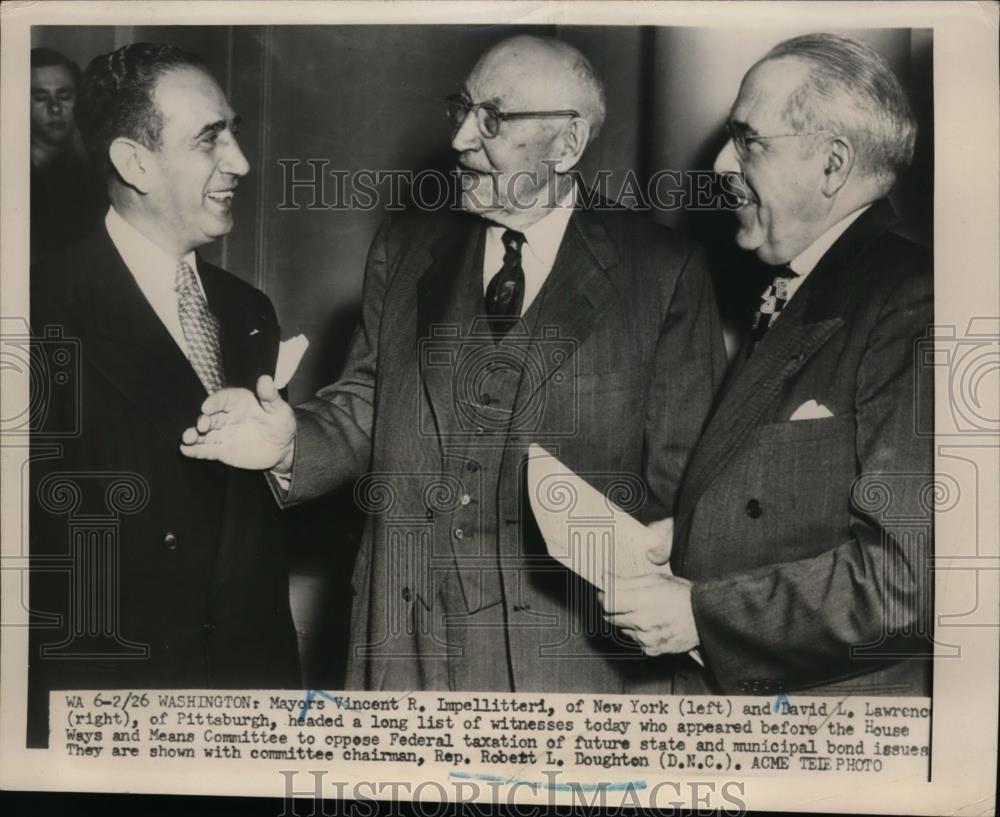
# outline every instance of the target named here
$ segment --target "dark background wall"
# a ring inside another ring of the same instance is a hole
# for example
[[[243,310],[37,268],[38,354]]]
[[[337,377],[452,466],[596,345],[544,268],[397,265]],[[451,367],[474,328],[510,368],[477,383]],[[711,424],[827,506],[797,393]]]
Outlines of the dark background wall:
[[[281,160],[298,160],[298,177],[310,175],[309,159],[328,161],[327,170],[415,170],[451,167],[450,136],[440,99],[458,89],[481,51],[514,32],[527,30],[559,36],[583,50],[606,82],[608,122],[583,162],[585,175],[599,168],[613,171],[611,191],[632,171],[642,181],[659,169],[708,169],[724,140],[723,124],[745,70],[775,43],[803,30],[601,27],[409,26],[306,26],[34,27],[31,45],[53,47],[84,65],[94,56],[134,41],[169,42],[196,52],[206,60],[245,122],[239,140],[253,168],[236,197],[234,233],[203,253],[265,291],[273,299],[286,337],[304,332],[312,345],[289,389],[293,400],[301,400],[337,377],[358,311],[365,254],[382,214],[381,210],[278,208],[286,194]],[[336,687],[341,673],[349,595],[347,583],[359,521],[346,492],[289,514],[298,544],[292,594],[311,686]],[[933,92],[931,31],[881,29],[840,31],[864,39],[886,56],[910,93],[921,127],[916,162],[893,196],[908,234],[928,242],[933,231]],[[719,298],[728,307],[753,265],[734,248],[728,215],[677,211],[650,214],[667,225],[693,229],[711,247]],[[303,204],[310,194],[299,191],[296,198]]]

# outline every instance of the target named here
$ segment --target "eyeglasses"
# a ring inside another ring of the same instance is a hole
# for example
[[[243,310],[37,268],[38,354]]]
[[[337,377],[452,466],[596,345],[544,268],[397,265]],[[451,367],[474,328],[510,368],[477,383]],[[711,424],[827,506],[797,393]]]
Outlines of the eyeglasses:
[[[819,135],[828,131],[802,132],[767,135],[750,135],[746,124],[730,121],[725,124],[730,140],[732,141],[738,157],[742,160],[747,160],[750,156],[749,146],[754,142],[781,138],[800,137]]]
[[[486,102],[473,103],[462,95],[452,94],[445,97],[446,114],[455,132],[461,127],[470,111],[474,111],[479,130],[484,138],[494,138],[498,133],[502,122],[510,120],[554,118],[573,118],[581,116],[577,110],[532,111],[502,112],[494,104]]]

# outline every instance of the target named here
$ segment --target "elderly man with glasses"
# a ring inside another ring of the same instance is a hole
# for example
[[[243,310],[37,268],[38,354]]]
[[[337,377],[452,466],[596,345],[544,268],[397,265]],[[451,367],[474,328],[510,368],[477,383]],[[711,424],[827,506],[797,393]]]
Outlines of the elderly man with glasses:
[[[740,177],[736,242],[773,268],[773,281],[762,294],[745,342],[685,476],[675,518],[671,577],[620,581],[605,606],[610,619],[637,638],[649,655],[700,653],[705,667],[679,656],[675,693],[927,695],[930,691],[932,518],[935,498],[933,438],[919,429],[917,419],[933,416],[933,381],[918,344],[932,322],[933,280],[930,252],[895,233],[888,193],[912,159],[917,129],[906,96],[885,60],[862,42],[819,33],[780,43],[748,71],[730,114],[730,137],[716,160],[716,172]]]
[[[362,317],[342,378],[293,411],[265,377],[256,391],[227,390],[205,403],[202,416],[185,434],[183,450],[188,456],[217,459],[237,467],[271,470],[280,502],[291,505],[357,481],[356,497],[369,516],[353,575],[354,600],[348,686],[377,690],[620,691],[640,685],[648,664],[635,644],[602,620],[594,589],[547,555],[525,493],[528,446],[537,441],[599,488],[624,487],[616,496],[640,517],[658,519],[672,512],[681,475],[707,414],[724,365],[720,326],[708,277],[696,248],[633,213],[588,211],[578,205],[571,173],[600,128],[605,114],[602,85],[582,53],[557,40],[520,36],[497,44],[478,61],[460,94],[446,100],[462,183],[461,211],[413,214],[386,222],[373,242],[366,272]]]

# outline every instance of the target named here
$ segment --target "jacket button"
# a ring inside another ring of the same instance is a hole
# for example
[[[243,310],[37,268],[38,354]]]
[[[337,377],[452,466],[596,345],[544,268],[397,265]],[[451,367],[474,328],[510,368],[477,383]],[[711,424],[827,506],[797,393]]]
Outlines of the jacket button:
[[[485,406],[489,406],[493,401],[492,396],[488,393],[483,393],[481,396],[481,404]]]
[[[176,549],[177,543],[177,536],[172,532],[167,532],[163,539],[163,544],[167,549],[172,550]]]
[[[462,506],[466,506],[470,504],[472,500],[470,494],[463,494],[460,499],[460,503]]]
[[[454,534],[455,538],[460,540],[464,538],[465,533],[463,529],[460,527],[454,530]]]
[[[471,472],[476,472],[479,468],[479,464],[475,461],[470,460],[466,466],[467,470]]]
[[[426,511],[425,516],[426,520],[430,521],[434,519],[434,514],[432,510],[428,508]]]
[[[762,514],[762,507],[760,502],[756,499],[751,499],[747,502],[746,509],[747,515],[752,519],[758,519]]]
[[[212,634],[215,630],[215,625],[211,623],[204,623],[202,626],[203,631],[207,634]]]
[[[412,597],[412,590],[407,586],[402,588],[401,595],[404,601],[409,602]]]

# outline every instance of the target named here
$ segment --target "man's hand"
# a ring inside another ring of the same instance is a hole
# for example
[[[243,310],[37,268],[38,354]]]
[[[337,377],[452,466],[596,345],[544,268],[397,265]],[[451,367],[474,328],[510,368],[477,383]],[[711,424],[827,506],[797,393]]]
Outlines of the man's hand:
[[[279,473],[289,473],[292,464],[296,431],[296,421],[292,409],[280,396],[271,377],[264,374],[256,383],[256,396],[247,389],[227,388],[215,392],[204,401],[195,427],[183,431],[181,452],[190,458],[216,460],[235,467],[254,470],[274,470]]]
[[[635,578],[613,577],[609,592],[599,592],[598,598],[605,610],[605,618],[641,645],[646,655],[653,656],[669,653],[686,653],[699,645],[699,639],[691,604],[691,582],[678,577],[650,574]]]

